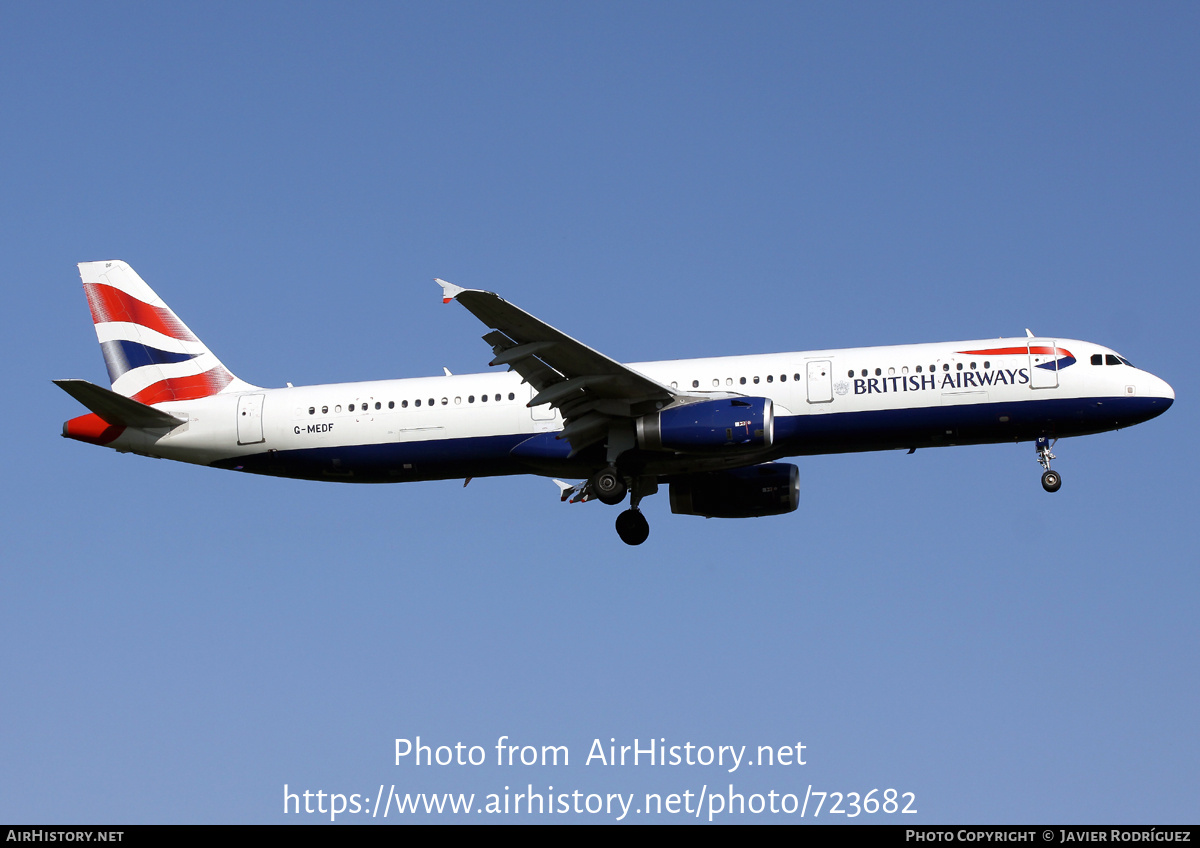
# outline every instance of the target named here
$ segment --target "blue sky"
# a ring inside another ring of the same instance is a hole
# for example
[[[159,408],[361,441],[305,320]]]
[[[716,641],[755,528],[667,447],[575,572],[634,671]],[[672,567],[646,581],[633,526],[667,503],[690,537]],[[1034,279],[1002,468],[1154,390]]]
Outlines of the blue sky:
[[[918,823],[1194,822],[1200,761],[1197,598],[1196,279],[1200,266],[1200,63],[1193,48],[1200,14],[1192,4],[286,4],[118,4],[7,5],[0,14],[4,242],[13,304],[4,317],[10,391],[0,630],[0,820],[66,823],[323,821],[282,814],[283,786],[329,792],[502,792],[504,786],[591,792],[778,791],[915,792]],[[1062,492],[1044,494],[1029,444],[800,459],[802,507],[789,516],[734,522],[671,515],[663,495],[644,503],[653,533],[640,549],[621,545],[603,504],[561,506],[552,482],[530,477],[363,488],[258,478],[116,454],[59,438],[61,422],[81,411],[50,379],[106,377],[74,263],[97,259],[127,260],[240,378],[265,386],[482,371],[490,354],[478,322],[459,306],[441,307],[433,276],[496,292],[614,358],[630,361],[1041,333],[1105,343],[1173,384],[1179,400],[1165,416],[1135,429],[1058,443]],[[583,765],[595,738],[703,745],[805,745],[806,766],[752,769]],[[555,768],[393,766],[395,737],[438,743],[568,745],[572,764]]]

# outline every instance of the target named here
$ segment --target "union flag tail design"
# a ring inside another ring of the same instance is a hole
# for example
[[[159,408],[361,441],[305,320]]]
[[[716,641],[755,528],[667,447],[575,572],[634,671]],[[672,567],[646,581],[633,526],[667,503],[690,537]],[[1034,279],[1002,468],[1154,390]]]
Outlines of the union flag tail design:
[[[207,397],[221,392],[252,388],[236,378],[155,293],[128,264],[116,260],[82,263],[78,266],[111,382],[113,391],[147,405]]]

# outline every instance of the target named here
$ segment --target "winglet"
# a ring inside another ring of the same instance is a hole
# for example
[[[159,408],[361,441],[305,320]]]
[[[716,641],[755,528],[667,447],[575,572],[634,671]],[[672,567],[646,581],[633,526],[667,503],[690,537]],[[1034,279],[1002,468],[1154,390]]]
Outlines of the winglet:
[[[435,278],[435,281],[443,288],[443,303],[449,303],[467,289],[455,285],[441,279]]]

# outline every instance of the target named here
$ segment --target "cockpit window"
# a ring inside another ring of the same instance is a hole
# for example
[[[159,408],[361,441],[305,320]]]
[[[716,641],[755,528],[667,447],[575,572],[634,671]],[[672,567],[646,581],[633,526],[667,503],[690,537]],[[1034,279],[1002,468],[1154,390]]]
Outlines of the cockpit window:
[[[1113,354],[1106,354],[1106,364],[1111,366],[1112,365],[1117,365],[1121,364],[1119,357]]]
[[[1104,358],[1103,354],[1093,354],[1090,359],[1091,365],[1095,366],[1099,365],[1103,365]]]

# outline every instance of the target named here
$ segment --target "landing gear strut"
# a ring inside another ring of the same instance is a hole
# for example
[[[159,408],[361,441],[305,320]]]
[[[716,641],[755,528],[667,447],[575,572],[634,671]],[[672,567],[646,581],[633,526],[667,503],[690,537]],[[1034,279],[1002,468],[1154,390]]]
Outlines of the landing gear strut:
[[[640,511],[639,506],[644,497],[654,494],[658,489],[658,484],[654,477],[633,477],[630,494],[630,508],[622,512],[616,520],[616,529],[621,540],[627,544],[633,546],[639,545],[646,541],[649,535],[649,525],[647,520]]]
[[[1057,492],[1061,486],[1061,477],[1058,473],[1051,470],[1050,461],[1056,458],[1051,452],[1049,439],[1043,436],[1038,438],[1035,444],[1038,462],[1044,469],[1041,480],[1043,488],[1048,492]]]

